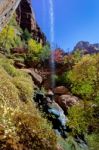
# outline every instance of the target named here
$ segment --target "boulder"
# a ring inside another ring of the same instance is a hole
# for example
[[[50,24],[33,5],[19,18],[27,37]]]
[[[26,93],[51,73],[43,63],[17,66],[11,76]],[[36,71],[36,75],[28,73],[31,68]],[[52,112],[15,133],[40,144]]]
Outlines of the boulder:
[[[23,71],[31,75],[32,78],[35,84],[40,85],[42,84],[43,80],[41,76],[37,73],[33,70],[35,69],[29,68],[31,69],[20,69]]]
[[[76,96],[68,95],[63,95],[59,96],[56,100],[56,101],[59,105],[62,109],[63,107],[64,112],[65,111],[71,106],[77,103],[78,102],[78,98]]]
[[[63,95],[64,94],[68,94],[69,90],[64,86],[59,86],[55,88],[53,92],[55,93],[53,94]]]

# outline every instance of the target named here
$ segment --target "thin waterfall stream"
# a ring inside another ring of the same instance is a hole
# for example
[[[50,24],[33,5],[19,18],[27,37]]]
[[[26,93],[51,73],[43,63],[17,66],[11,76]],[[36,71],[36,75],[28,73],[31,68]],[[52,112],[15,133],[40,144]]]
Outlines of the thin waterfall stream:
[[[50,34],[51,48],[51,60],[50,64],[51,70],[51,82],[52,90],[55,86],[55,77],[54,79],[55,73],[55,66],[54,55],[53,51],[54,45],[53,47],[54,39],[54,4],[53,0],[49,0],[49,9],[50,23]]]

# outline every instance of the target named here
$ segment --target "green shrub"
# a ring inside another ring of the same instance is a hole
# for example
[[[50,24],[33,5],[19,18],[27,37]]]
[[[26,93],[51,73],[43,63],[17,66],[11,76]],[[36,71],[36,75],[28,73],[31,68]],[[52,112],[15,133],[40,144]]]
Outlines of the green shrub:
[[[22,37],[23,40],[28,41],[30,39],[31,39],[32,36],[31,35],[27,29],[26,28],[23,32]]]
[[[13,83],[12,85],[11,78],[4,69],[0,67],[0,102],[1,104],[5,104],[9,106],[10,104],[10,106],[14,106],[14,107],[20,104],[20,101],[18,95],[18,90],[15,86]]]
[[[25,59],[27,62],[30,61],[28,62],[35,61],[39,62],[40,58],[40,55],[42,51],[42,47],[43,49],[42,45],[38,43],[34,40],[33,39],[29,39],[28,42],[28,51]]]
[[[96,57],[97,56],[92,56],[88,55],[86,56],[84,56],[73,68],[68,74],[68,79],[70,80],[71,84],[71,89],[73,93],[74,94],[78,95],[85,99],[89,99],[91,98],[92,100],[92,96],[96,97],[94,95],[96,94],[97,84],[99,84],[97,81],[98,81],[97,75],[96,77],[98,71],[97,70],[96,62],[97,64]]]
[[[29,39],[28,42],[28,53],[31,54],[35,54],[35,55],[40,53],[42,49],[42,45],[38,43],[34,40],[33,39]]]
[[[87,137],[88,143],[88,147],[89,145],[90,150],[98,150],[99,148],[99,134],[91,134],[93,135],[88,135]]]
[[[32,79],[24,77],[14,77],[13,80],[14,85],[16,86],[19,91],[19,96],[22,101],[32,100],[33,98],[33,83]]]
[[[68,124],[69,126],[72,130],[72,134],[75,135],[75,134],[88,133],[88,128],[91,124],[92,126],[93,118],[93,113],[92,102],[84,101],[80,102],[78,102],[80,103],[73,106],[70,108],[69,107],[68,113],[68,117],[69,121]]]
[[[44,62],[45,61],[49,59],[51,55],[51,49],[49,45],[50,44],[46,44],[42,49],[42,50],[39,57],[40,57],[40,60]]]

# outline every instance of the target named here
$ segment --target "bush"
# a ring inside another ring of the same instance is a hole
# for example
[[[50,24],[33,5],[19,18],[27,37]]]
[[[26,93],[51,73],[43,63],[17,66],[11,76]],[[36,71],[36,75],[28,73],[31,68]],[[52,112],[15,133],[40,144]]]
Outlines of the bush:
[[[25,58],[25,62],[28,64],[31,64],[33,61],[34,65],[37,61],[38,64],[40,60],[40,55],[42,51],[42,45],[38,43],[34,40],[33,39],[29,39],[28,42],[27,47],[28,51]]]
[[[32,100],[33,98],[33,83],[32,79],[23,77],[14,77],[13,80],[14,85],[16,86],[19,91],[19,96],[21,100],[26,102],[28,100]]]
[[[2,31],[0,34],[0,49],[5,53],[10,54],[10,51],[11,49],[20,45],[22,45],[21,42],[21,40],[19,36],[17,35],[14,27],[10,25],[7,25]]]
[[[82,134],[83,132],[83,134],[88,133],[88,128],[91,124],[92,126],[93,118],[93,113],[92,102],[84,101],[85,102],[81,101],[83,102],[78,102],[80,103],[73,106],[70,108],[69,107],[68,114],[68,118],[69,120],[68,124],[69,126],[72,130],[72,134],[74,135],[78,134]]]
[[[28,41],[30,39],[31,39],[32,36],[31,35],[27,29],[26,28],[23,32],[22,37],[23,40]]]
[[[88,135],[87,137],[88,143],[88,147],[89,145],[90,150],[98,150],[99,148],[99,134],[90,134],[92,135]]]
[[[96,69],[97,71],[96,62],[96,58],[94,56],[86,55],[88,56],[84,56],[81,60],[81,61],[78,62],[68,74],[68,79],[70,80],[71,84],[71,89],[73,93],[74,94],[78,95],[85,99],[89,99],[91,98],[92,100],[92,97],[95,97],[97,87],[96,86],[96,82],[98,85],[98,78],[96,76],[97,72]]]
[[[43,62],[47,60],[49,60],[51,54],[51,50],[49,45],[47,43],[42,49],[41,53],[40,54],[40,60]]]
[[[21,38],[22,31],[18,24],[16,20],[16,15],[14,14],[10,21],[8,25],[6,25],[6,26],[2,31],[1,33],[0,31],[0,50],[4,53],[8,55],[10,54],[12,48],[20,47],[24,46],[23,45]]]
[[[33,39],[29,39],[28,42],[28,53],[31,54],[37,55],[41,53],[40,52],[42,51],[42,45],[38,43],[34,40]]]
[[[6,72],[3,68],[0,67],[0,102],[1,104],[5,104],[9,106],[9,105],[12,106],[16,107],[16,106],[20,104],[20,101],[18,95],[18,90],[15,86],[13,83],[12,85],[11,78]]]

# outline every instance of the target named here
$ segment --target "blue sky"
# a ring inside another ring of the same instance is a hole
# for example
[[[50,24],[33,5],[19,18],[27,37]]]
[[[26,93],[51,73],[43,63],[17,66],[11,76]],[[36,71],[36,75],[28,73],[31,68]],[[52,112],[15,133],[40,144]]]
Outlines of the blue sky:
[[[54,28],[55,36],[54,43],[65,50],[69,50],[68,49],[72,50],[76,43],[81,40],[88,41],[92,43],[99,43],[99,0],[53,0],[54,4],[54,20],[55,24]],[[36,19],[43,32],[44,32],[48,39],[49,41],[50,39],[50,24],[49,9],[49,5],[48,0],[32,0],[33,8],[35,13]]]

